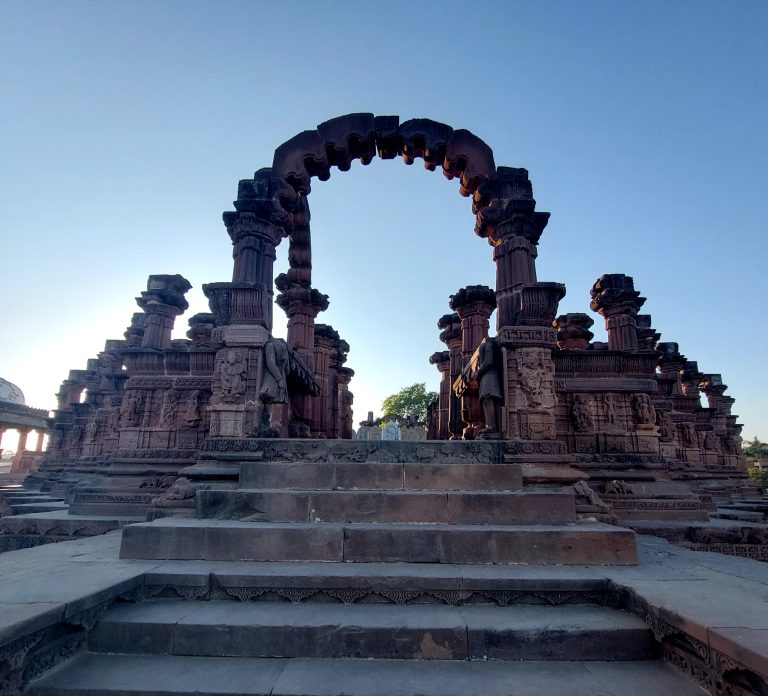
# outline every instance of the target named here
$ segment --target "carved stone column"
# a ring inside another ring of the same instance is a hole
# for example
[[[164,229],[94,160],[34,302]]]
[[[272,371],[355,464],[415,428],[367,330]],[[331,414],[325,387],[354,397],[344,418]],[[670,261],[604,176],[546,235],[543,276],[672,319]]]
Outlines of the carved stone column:
[[[19,428],[19,439],[17,449],[19,451],[25,451],[27,448],[27,440],[31,430],[27,429],[23,429]]]
[[[339,414],[338,437],[342,439],[352,439],[353,433],[353,412],[352,408],[353,400],[353,394],[349,390],[349,386],[351,379],[355,373],[351,368],[345,367],[340,367],[337,372],[338,392]]]
[[[338,334],[331,326],[323,324],[315,324],[314,360],[315,364],[315,375],[320,387],[320,395],[312,400],[312,412],[311,433],[312,437],[327,438],[331,423],[331,410],[332,406],[331,389],[336,389],[336,385],[331,385],[331,363],[332,355],[340,339]]]
[[[480,185],[474,195],[473,209],[477,214],[476,234],[488,239],[494,249],[493,256],[496,269],[497,329],[515,324],[518,302],[513,296],[516,286],[537,282],[535,263],[538,242],[549,219],[549,213],[535,211],[535,202],[527,170],[498,166],[497,178]]]
[[[638,349],[642,351],[653,351],[661,336],[661,334],[653,329],[652,324],[652,316],[646,314],[642,315],[638,314],[636,318]]]
[[[276,278],[276,286],[280,292],[276,299],[277,303],[284,311],[288,317],[287,334],[287,342],[303,359],[309,369],[315,371],[315,351],[314,347],[315,331],[315,320],[318,314],[329,307],[328,296],[311,287],[295,282],[290,282],[289,275],[282,274]],[[308,395],[293,395],[291,399],[291,413],[288,428],[289,437],[309,437],[314,398]]]
[[[582,313],[568,313],[557,317],[554,321],[553,326],[556,330],[557,346],[562,350],[587,350],[589,343],[595,335],[589,330],[594,323],[593,319],[586,314]]]
[[[191,341],[191,345],[188,350],[190,361],[190,374],[195,375],[211,375],[214,370],[216,347],[213,342],[213,332],[215,328],[215,316],[210,313],[198,313],[188,319],[189,329],[186,334]]]
[[[429,362],[437,367],[441,377],[440,381],[438,401],[437,428],[437,439],[443,440],[448,439],[450,435],[449,422],[449,408],[452,386],[450,380],[450,368],[451,364],[449,351],[439,351],[430,356]]]
[[[495,292],[486,286],[476,285],[460,289],[456,294],[450,297],[449,307],[457,313],[461,320],[462,342],[462,370],[466,366],[474,352],[488,335],[489,327],[489,318],[496,306]],[[476,386],[463,391],[461,398],[462,419],[465,425],[462,432],[463,439],[474,439],[485,424]]]
[[[645,298],[640,297],[640,293],[634,289],[633,279],[623,274],[607,274],[600,277],[596,282],[590,292],[592,299],[589,307],[603,316],[605,320],[609,350],[638,351],[637,312],[645,302]]]
[[[441,330],[440,339],[448,348],[450,364],[449,377],[451,387],[448,407],[449,439],[454,440],[461,439],[463,426],[460,401],[454,391],[453,386],[460,375],[463,367],[462,348],[462,338],[461,321],[457,313],[443,315],[439,320],[437,325]]]
[[[148,281],[147,288],[136,301],[145,313],[142,348],[149,349],[167,349],[171,347],[171,336],[175,318],[188,308],[188,303],[184,297],[185,294],[192,286],[184,277],[177,275],[150,275]]]
[[[273,372],[287,369],[284,364],[287,359],[285,344],[271,337],[273,285],[273,265],[276,247],[284,236],[292,232],[292,219],[280,202],[295,195],[284,182],[272,178],[270,169],[258,170],[253,180],[240,181],[234,211],[224,213],[223,218],[232,243],[234,261],[232,283],[209,283],[203,287],[217,326],[212,335],[213,344],[218,346],[212,382],[212,395],[209,407],[211,437],[267,436],[274,433],[269,421],[269,404],[288,402],[283,375],[274,376]]]

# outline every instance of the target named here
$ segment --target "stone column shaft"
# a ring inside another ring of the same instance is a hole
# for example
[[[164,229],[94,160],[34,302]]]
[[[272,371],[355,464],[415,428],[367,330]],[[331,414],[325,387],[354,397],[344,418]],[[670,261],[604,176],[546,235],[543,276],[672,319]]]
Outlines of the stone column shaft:
[[[42,451],[43,443],[43,441],[45,433],[44,431],[38,431],[35,451],[40,452]]]

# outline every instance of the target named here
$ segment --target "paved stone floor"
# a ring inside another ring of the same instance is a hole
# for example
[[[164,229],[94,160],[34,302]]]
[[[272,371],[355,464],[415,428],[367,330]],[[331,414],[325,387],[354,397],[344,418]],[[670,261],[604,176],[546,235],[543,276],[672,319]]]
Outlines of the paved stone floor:
[[[593,566],[451,566],[435,564],[259,563],[119,560],[120,531],[100,536],[0,554],[0,647],[58,622],[84,616],[116,598],[170,577],[185,587],[207,584],[215,575],[287,578],[297,586],[308,585],[301,579],[362,576],[396,585],[399,577],[428,579],[430,586],[438,586],[441,579],[461,577],[467,584],[486,581],[523,583],[594,582],[597,578],[627,593],[631,605],[661,636],[669,625],[745,666],[764,679],[768,679],[768,565],[744,559],[689,551],[653,537],[638,537],[639,565],[627,567]]]

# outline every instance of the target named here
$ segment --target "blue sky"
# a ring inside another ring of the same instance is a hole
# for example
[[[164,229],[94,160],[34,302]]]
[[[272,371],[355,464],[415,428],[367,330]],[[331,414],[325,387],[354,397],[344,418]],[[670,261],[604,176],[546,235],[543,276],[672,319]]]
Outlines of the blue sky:
[[[357,111],[430,118],[473,131],[493,148],[497,164],[529,168],[539,209],[553,213],[540,245],[539,279],[567,283],[561,311],[588,311],[589,289],[599,274],[618,271],[632,275],[664,340],[676,341],[702,371],[722,373],[745,427],[744,434],[768,440],[762,355],[768,336],[761,312],[765,296],[768,87],[768,3],[746,0],[735,2],[389,2],[7,2],[0,4],[0,225],[4,264],[0,310],[6,326],[0,350],[0,375],[22,387],[30,404],[52,408],[60,380],[100,350],[106,338],[121,336],[150,273],[181,273],[192,282],[190,314],[207,310],[200,286],[231,278],[231,247],[220,217],[235,197],[238,180],[271,163],[274,148],[296,133],[335,116]],[[318,319],[333,324],[349,342],[357,422],[393,391],[419,380],[435,389],[439,374],[426,358],[441,347],[435,322],[447,309],[447,297],[466,284],[494,284],[491,248],[474,234],[470,205],[442,175],[396,161],[376,161],[315,184],[311,197],[315,287],[331,296],[331,308]],[[276,273],[286,268],[285,243],[279,250]],[[284,331],[284,315],[276,309],[276,332]],[[595,315],[597,340],[604,336],[601,318]],[[187,317],[181,317],[175,334],[183,336]]]

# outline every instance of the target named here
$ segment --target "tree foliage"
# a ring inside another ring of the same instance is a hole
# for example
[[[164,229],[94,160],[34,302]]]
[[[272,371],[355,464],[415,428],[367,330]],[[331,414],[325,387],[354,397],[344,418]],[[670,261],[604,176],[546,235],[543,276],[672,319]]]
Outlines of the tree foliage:
[[[382,404],[383,415],[399,415],[404,417],[414,413],[420,421],[426,421],[427,407],[430,403],[438,398],[437,392],[427,392],[425,383],[417,383],[403,388],[400,391],[385,398]]]
[[[748,443],[744,444],[743,449],[745,456],[751,459],[768,459],[768,444],[762,442],[756,437]]]

